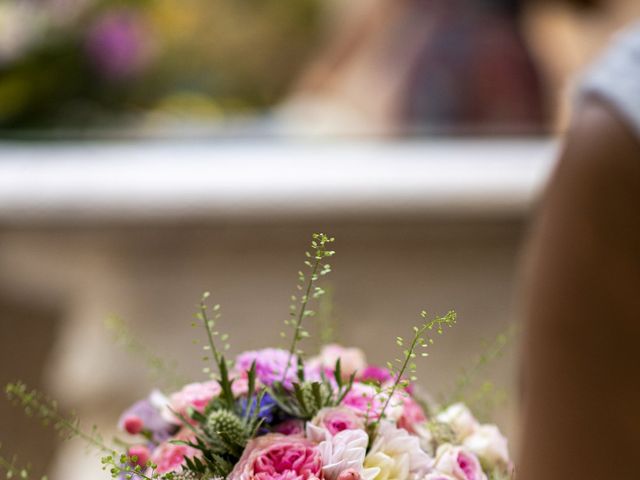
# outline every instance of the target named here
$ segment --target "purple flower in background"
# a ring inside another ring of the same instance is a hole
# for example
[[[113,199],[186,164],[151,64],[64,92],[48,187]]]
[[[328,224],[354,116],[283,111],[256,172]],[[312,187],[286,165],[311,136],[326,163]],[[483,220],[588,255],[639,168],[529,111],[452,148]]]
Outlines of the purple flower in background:
[[[155,442],[161,442],[167,439],[175,432],[178,427],[164,419],[161,412],[161,403],[166,400],[160,392],[154,391],[148,398],[138,401],[125,411],[121,416],[118,424],[121,429],[133,434],[145,431],[149,432]],[[139,426],[140,428],[131,428],[132,425]]]
[[[248,351],[241,354],[236,358],[236,368],[243,372],[249,371],[254,360],[256,364],[256,376],[259,382],[264,385],[269,386],[278,381],[282,381],[286,370],[286,376],[284,379],[284,383],[287,387],[291,387],[292,383],[297,381],[297,355],[290,356],[288,352],[281,349],[268,348],[256,351]],[[287,369],[287,362],[290,360],[289,364]]]
[[[89,28],[86,39],[85,51],[94,67],[105,77],[112,80],[126,79],[141,73],[150,61],[151,54],[149,33],[140,14],[132,10],[117,10],[108,12],[97,19]]]

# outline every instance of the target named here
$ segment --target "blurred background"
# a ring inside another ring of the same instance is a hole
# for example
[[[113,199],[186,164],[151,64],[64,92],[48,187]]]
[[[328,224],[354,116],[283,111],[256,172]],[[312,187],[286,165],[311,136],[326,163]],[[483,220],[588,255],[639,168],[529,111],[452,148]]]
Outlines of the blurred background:
[[[599,52],[613,33],[640,13],[636,0],[614,0],[599,8],[513,0],[0,0],[0,382],[21,379],[52,394],[67,411],[76,410],[87,428],[96,423],[109,439],[120,411],[155,385],[142,357],[117,346],[103,321],[116,313],[149,350],[176,359],[183,376],[199,380],[201,366],[190,323],[197,301],[205,289],[224,307],[223,329],[231,334],[233,352],[278,344],[280,328],[311,231],[326,231],[338,237],[331,286],[332,307],[324,307],[339,341],[364,348],[373,362],[382,363],[393,354],[394,337],[410,330],[421,308],[442,313],[452,308],[459,312],[459,325],[437,344],[434,354],[420,366],[421,383],[435,394],[452,388],[456,375],[482,351],[484,343],[517,322],[516,271],[528,219],[553,163],[558,140],[569,120],[573,79]],[[101,475],[99,463],[77,442],[64,443],[6,402],[0,402],[0,439],[3,455],[17,454],[54,480]],[[498,424],[516,439],[518,361],[516,343],[486,374],[502,394],[493,412]]]

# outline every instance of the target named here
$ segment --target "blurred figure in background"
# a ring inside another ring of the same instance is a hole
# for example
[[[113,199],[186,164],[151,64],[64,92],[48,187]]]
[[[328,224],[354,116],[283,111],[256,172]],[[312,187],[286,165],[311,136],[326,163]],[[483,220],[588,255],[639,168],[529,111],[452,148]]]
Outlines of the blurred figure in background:
[[[546,68],[539,68],[539,55],[534,55],[527,37],[531,4],[545,3],[533,0],[378,0],[374,2],[360,2],[343,9],[326,48],[315,59],[302,77],[285,110],[308,120],[309,127],[318,132],[357,131],[359,125],[365,133],[490,134],[535,134],[550,131],[556,94],[547,90],[550,84],[545,77]],[[585,0],[573,4],[579,11],[590,2]]]
[[[603,56],[584,76],[579,84],[572,122],[561,158],[545,197],[534,231],[528,261],[524,379],[524,437],[518,480],[639,478],[635,459],[640,428],[640,363],[637,357],[637,344],[640,337],[640,211],[640,21],[618,36]]]
[[[417,0],[414,9],[424,16],[434,16],[437,20],[417,57],[408,82],[408,88],[402,105],[403,121],[422,128],[467,133],[540,133],[548,125],[545,95],[539,73],[520,29],[524,0],[456,0],[444,2],[422,2]]]
[[[257,133],[400,134],[490,134],[539,133],[549,130],[558,85],[577,64],[567,59],[566,39],[546,27],[536,29],[537,37],[553,55],[556,69],[539,60],[538,45],[531,44],[528,26],[533,16],[527,7],[536,0],[353,0],[348,2],[312,0],[157,0],[151,3],[132,0],[3,0],[0,5],[0,135],[35,129],[39,134],[62,129],[73,134],[90,128],[89,134],[111,129],[111,135],[194,133],[212,135],[230,123],[244,133]],[[553,14],[547,23],[566,25],[574,20]]]

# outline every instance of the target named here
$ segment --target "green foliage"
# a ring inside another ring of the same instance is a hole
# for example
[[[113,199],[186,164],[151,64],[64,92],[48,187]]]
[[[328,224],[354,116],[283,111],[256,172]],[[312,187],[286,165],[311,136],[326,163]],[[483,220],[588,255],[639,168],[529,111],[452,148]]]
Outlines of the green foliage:
[[[269,389],[269,393],[283,411],[292,416],[308,420],[312,419],[322,408],[338,406],[352,387],[356,373],[351,375],[346,384],[342,378],[341,362],[338,358],[334,372],[334,378],[338,389],[336,389],[326,377],[320,382],[305,381],[301,374],[300,381],[293,383],[293,391],[278,381]]]
[[[31,477],[31,470],[29,465],[24,466],[18,465],[18,460],[16,455],[13,455],[10,459],[0,455],[0,471],[4,471],[4,476],[6,480],[29,480]],[[43,476],[40,480],[47,480],[47,476]],[[0,444],[0,449],[2,448],[2,444]]]
[[[172,443],[187,445],[198,450],[202,453],[201,458],[185,459],[184,467],[199,478],[205,475],[226,477],[240,457],[249,439],[254,437],[261,425],[262,421],[259,417],[259,408],[246,408],[243,415],[240,407],[233,394],[232,387],[233,380],[230,380],[226,361],[223,355],[218,356],[219,381],[222,391],[220,396],[212,400],[202,413],[193,409],[189,409],[189,419],[175,412],[174,413],[182,422],[185,428],[190,429],[194,435],[194,441],[173,440]],[[256,392],[256,368],[254,362],[247,373],[248,387],[247,401],[246,405],[260,405],[264,394],[263,389]]]
[[[244,446],[248,439],[248,434],[241,418],[227,410],[215,410],[209,414],[206,421],[205,430],[210,437],[219,436],[223,437],[231,443],[235,445]]]
[[[168,358],[164,355],[157,355],[135,336],[128,325],[121,318],[114,316],[110,316],[105,322],[105,327],[110,331],[113,336],[115,343],[131,353],[141,357],[146,364],[154,382],[160,382],[170,390],[177,390],[192,380],[179,372],[177,361]]]
[[[143,465],[139,465],[137,457],[124,454],[120,455],[114,454],[101,457],[102,469],[108,471],[113,479],[138,480],[213,480],[204,466],[198,459],[186,459],[184,460],[194,466],[193,470],[189,469],[178,472],[169,472],[161,474],[157,472],[157,465],[150,461]],[[198,462],[199,467],[195,467],[194,460]]]
[[[319,298],[317,321],[319,329],[318,342],[318,348],[337,341],[336,326],[336,317],[334,309],[334,288],[330,285],[325,287],[325,294]]]
[[[190,411],[191,419],[197,421],[195,426],[185,421],[185,427],[191,429],[194,434],[194,439],[189,441],[174,440],[170,443],[186,445],[198,450],[202,453],[201,458],[185,459],[185,467],[195,474],[202,475],[208,474],[225,477],[232,469],[239,459],[249,439],[254,436],[259,425],[259,420],[254,417],[243,418],[231,411],[224,409],[214,409],[207,416],[195,411]]]
[[[466,396],[464,402],[474,413],[477,418],[484,422],[490,421],[493,413],[499,406],[504,405],[507,400],[507,394],[505,389],[496,387],[492,381],[484,381],[473,391]]]
[[[297,347],[299,342],[303,339],[309,337],[309,333],[302,327],[304,318],[315,316],[315,311],[309,309],[308,304],[311,299],[317,300],[325,294],[325,290],[315,284],[320,278],[331,272],[331,265],[325,261],[334,255],[335,251],[327,249],[335,239],[323,233],[313,233],[310,245],[312,250],[305,252],[306,259],[304,263],[311,273],[305,274],[302,270],[298,272],[297,292],[291,296],[290,318],[284,321],[285,325],[294,328],[289,349],[289,359],[282,375],[282,383],[286,378],[294,355],[303,354]],[[281,335],[284,339],[287,335],[282,331]]]
[[[44,426],[51,426],[62,438],[67,439],[77,437],[83,440],[87,445],[102,451],[112,453],[113,449],[105,445],[101,435],[98,432],[96,426],[93,426],[90,432],[86,432],[81,429],[79,419],[74,415],[66,416],[60,413],[57,402],[47,397],[37,390],[29,390],[25,384],[20,382],[6,384],[5,390],[7,397],[16,405],[21,406],[26,415],[38,418]]]
[[[516,327],[512,325],[496,336],[473,361],[472,365],[461,372],[456,381],[452,391],[441,399],[441,404],[443,409],[452,404],[463,401],[473,408],[480,417],[489,416],[494,407],[505,399],[504,390],[496,389],[492,383],[486,380],[479,383],[478,376],[498,359],[502,357],[516,333]]]
[[[401,337],[397,337],[396,342],[399,347],[403,348],[403,358],[395,358],[395,364],[389,361],[387,365],[391,374],[395,379],[394,383],[385,392],[386,399],[379,416],[374,423],[370,426],[371,438],[375,436],[380,422],[384,417],[386,411],[394,395],[398,388],[406,388],[410,382],[417,380],[416,374],[417,366],[415,362],[417,355],[416,351],[419,347],[424,350],[419,354],[423,357],[428,356],[427,348],[434,343],[432,332],[434,331],[440,336],[443,332],[444,327],[452,327],[456,322],[456,314],[453,310],[442,316],[437,316],[431,320],[427,320],[428,316],[427,312],[423,310],[420,315],[424,321],[422,325],[413,327],[414,335],[408,347],[405,347],[405,340]],[[407,371],[409,374],[409,379],[404,378]]]
[[[223,355],[216,344],[215,339],[218,338],[223,342],[222,349],[225,351],[229,350],[230,346],[228,342],[229,334],[221,334],[215,329],[216,323],[221,317],[221,308],[218,303],[209,308],[205,301],[210,297],[210,292],[204,292],[198,307],[199,309],[195,316],[201,323],[207,335],[208,344],[203,346],[204,353],[203,360],[206,362],[211,361],[218,370],[219,374],[222,375],[220,369],[221,363],[224,363]],[[210,367],[204,367],[203,372],[207,374],[212,378],[216,378]],[[197,326],[194,322],[193,326]],[[211,317],[208,313],[211,312]]]

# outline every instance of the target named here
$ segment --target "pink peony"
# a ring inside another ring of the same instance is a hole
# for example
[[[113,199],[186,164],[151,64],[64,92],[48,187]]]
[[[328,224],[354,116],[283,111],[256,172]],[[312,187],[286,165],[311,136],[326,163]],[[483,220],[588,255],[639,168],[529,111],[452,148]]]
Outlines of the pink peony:
[[[421,406],[410,396],[406,396],[403,401],[403,405],[402,414],[398,420],[397,426],[406,430],[410,433],[416,433],[416,427],[419,425],[424,423],[427,419]]]
[[[192,458],[200,455],[200,451],[186,445],[176,445],[167,441],[159,445],[153,452],[151,456],[151,461],[158,466],[155,472],[161,474],[169,472],[181,471],[183,462],[185,458]],[[182,440],[187,441],[192,439],[191,435],[188,431],[177,435],[173,440]]]
[[[441,474],[445,478],[451,477],[456,480],[488,480],[483,471],[480,463],[477,457],[465,448],[448,444],[443,444],[438,448],[434,465],[435,473]]]
[[[362,417],[356,414],[353,409],[343,406],[328,408],[321,409],[312,420],[312,424],[326,429],[332,436],[344,430],[365,429],[364,421]]]
[[[302,437],[296,436],[286,436],[278,434],[269,434],[253,439],[248,443],[242,456],[226,480],[313,480],[322,478],[322,459],[315,445]]]
[[[188,409],[192,408],[202,413],[211,400],[219,395],[221,391],[221,387],[217,381],[210,381],[201,383],[192,383],[185,386],[179,392],[173,393],[170,397],[169,408],[182,416],[188,417]]]

